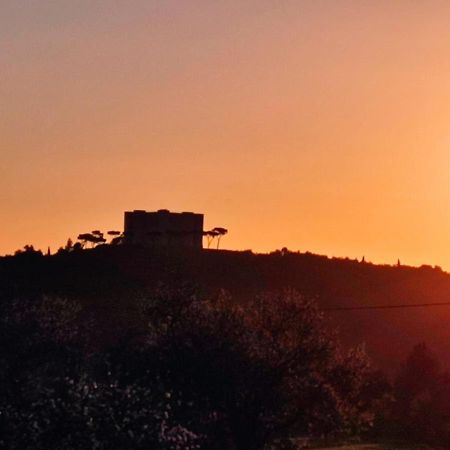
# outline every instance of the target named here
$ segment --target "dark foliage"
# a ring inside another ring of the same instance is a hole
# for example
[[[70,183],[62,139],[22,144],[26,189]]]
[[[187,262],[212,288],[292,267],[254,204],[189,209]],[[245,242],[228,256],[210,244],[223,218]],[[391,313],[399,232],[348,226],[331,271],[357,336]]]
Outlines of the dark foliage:
[[[415,346],[411,352],[398,375],[391,392],[391,400],[385,404],[379,433],[410,442],[421,442],[430,444],[437,448],[447,449],[450,445],[450,374],[442,370],[437,358],[424,343]]]
[[[11,449],[118,449],[196,449],[198,437],[175,421],[172,404],[181,404],[179,399],[168,391],[148,360],[143,359],[138,350],[127,346],[117,346],[100,354],[92,352],[90,341],[93,323],[81,321],[82,313],[80,305],[74,302],[57,298],[46,297],[30,301],[21,300],[9,304],[3,311],[0,329],[0,447]],[[140,371],[132,360],[141,360]]]
[[[326,331],[316,305],[291,291],[278,295],[257,296],[244,307],[237,306],[225,293],[208,301],[188,291],[161,289],[155,293],[128,299],[129,306],[138,310],[142,325],[123,329],[115,341],[105,342],[100,352],[96,340],[99,317],[87,314],[81,303],[57,297],[38,296],[33,299],[4,301],[0,329],[0,413],[0,446],[13,449],[55,449],[114,448],[191,449],[195,448],[248,450],[259,449],[274,438],[294,434],[323,435],[345,435],[361,431],[371,421],[370,371],[362,351],[340,352],[334,336]]]
[[[348,259],[329,258],[309,253],[294,253],[286,249],[268,254],[254,254],[250,252],[209,251],[195,252],[177,252],[164,249],[148,249],[123,245],[100,245],[93,249],[80,250],[78,241],[73,248],[48,257],[36,252],[22,252],[16,256],[0,258],[0,297],[33,296],[37,294],[48,294],[79,299],[83,304],[96,311],[120,311],[121,315],[127,315],[126,299],[143,289],[152,289],[160,283],[171,286],[193,285],[202,292],[214,296],[223,287],[238,301],[243,304],[261,290],[279,290],[287,287],[294,288],[309,298],[316,298],[321,308],[339,306],[441,302],[448,301],[450,294],[450,276],[436,267],[380,266]],[[446,326],[450,318],[450,308],[443,307],[438,310],[431,308],[404,309],[384,311],[335,312],[331,314],[334,325],[338,326],[344,344],[352,346],[365,341],[370,356],[381,368],[392,373],[398,370],[403,357],[416,342],[423,340],[429,341],[444,363],[450,359],[450,351],[446,343],[450,338],[450,328]]]

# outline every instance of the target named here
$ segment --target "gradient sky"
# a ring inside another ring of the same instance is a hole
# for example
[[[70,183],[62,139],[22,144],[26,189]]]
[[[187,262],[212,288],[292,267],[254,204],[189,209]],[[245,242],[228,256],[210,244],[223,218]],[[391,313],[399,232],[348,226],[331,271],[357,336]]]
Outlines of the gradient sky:
[[[1,0],[0,9],[0,254],[10,253],[28,243],[54,250],[76,234],[94,229],[121,229],[123,210],[165,208],[206,213],[206,227],[225,226],[231,231],[222,241],[225,248],[270,251],[285,246],[289,249],[393,263],[399,258],[406,264],[438,264],[450,270],[450,2],[434,0],[232,0]]]

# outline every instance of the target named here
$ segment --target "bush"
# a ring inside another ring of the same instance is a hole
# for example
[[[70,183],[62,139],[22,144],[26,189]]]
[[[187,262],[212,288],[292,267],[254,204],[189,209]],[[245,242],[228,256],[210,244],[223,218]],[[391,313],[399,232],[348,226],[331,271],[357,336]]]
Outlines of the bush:
[[[102,355],[91,355],[86,346],[90,329],[78,320],[82,309],[73,301],[45,297],[32,301],[16,301],[5,305],[0,326],[0,343],[2,350],[0,357],[0,447],[11,449],[108,449],[112,448],[131,449],[191,450],[198,448],[196,436],[172,418],[172,403],[179,401],[163,385],[160,379],[147,370],[131,379],[125,369],[129,356],[124,353],[114,359],[107,351]]]
[[[442,370],[437,358],[423,342],[415,346],[407,358],[396,380],[393,390],[393,399],[390,410],[387,411],[387,429],[394,437],[411,442],[423,442],[435,446],[441,446],[449,449],[450,441],[450,375]]]
[[[370,412],[370,369],[367,358],[360,348],[344,354],[337,344],[335,336],[325,329],[322,316],[314,302],[292,291],[286,291],[281,294],[261,295],[244,305],[237,305],[226,294],[212,301],[199,300],[194,297],[189,301],[176,295],[161,296],[156,302],[153,298],[145,311],[153,328],[151,333],[153,345],[160,350],[166,372],[164,376],[174,388],[180,390],[209,417],[215,417],[215,426],[222,438],[217,448],[225,448],[231,441],[234,449],[261,449],[270,440],[293,432],[302,435],[349,434],[359,432],[369,425],[372,419]],[[197,430],[206,436],[212,424],[206,420],[207,428]]]

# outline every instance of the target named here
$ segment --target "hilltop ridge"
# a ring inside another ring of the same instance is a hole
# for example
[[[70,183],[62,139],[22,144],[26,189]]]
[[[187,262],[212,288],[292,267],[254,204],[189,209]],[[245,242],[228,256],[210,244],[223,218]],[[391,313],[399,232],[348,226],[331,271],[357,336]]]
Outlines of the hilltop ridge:
[[[21,296],[41,294],[80,298],[98,308],[126,316],[126,298],[133,293],[163,284],[173,287],[189,285],[206,294],[213,294],[222,289],[227,291],[239,302],[259,292],[293,288],[306,296],[316,298],[320,307],[324,309],[343,306],[384,305],[445,302],[450,300],[450,275],[438,267],[424,266],[420,267],[379,265],[343,258],[335,258],[309,253],[290,252],[285,250],[264,254],[242,251],[213,250],[172,252],[128,246],[101,246],[88,250],[67,252],[46,256],[31,252],[0,258],[0,296]],[[384,310],[342,311],[326,312],[333,326],[337,326],[344,342],[349,344],[366,343],[368,352],[381,367],[389,369],[397,368],[407,352],[417,342],[425,341],[445,360],[450,360],[450,307],[443,307]]]

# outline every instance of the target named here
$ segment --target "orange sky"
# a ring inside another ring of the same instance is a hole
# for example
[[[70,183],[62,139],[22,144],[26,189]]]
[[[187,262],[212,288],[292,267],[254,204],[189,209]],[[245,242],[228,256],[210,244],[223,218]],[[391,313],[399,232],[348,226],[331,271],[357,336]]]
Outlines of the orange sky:
[[[231,231],[222,242],[226,248],[267,251],[283,247],[339,256],[360,257],[376,262],[415,264],[428,263],[450,269],[450,1],[279,0],[182,0],[3,0],[0,15],[0,254],[10,253],[28,243],[55,250],[69,238],[90,230],[121,228],[123,210],[165,208],[206,213],[206,227],[225,226]]]

